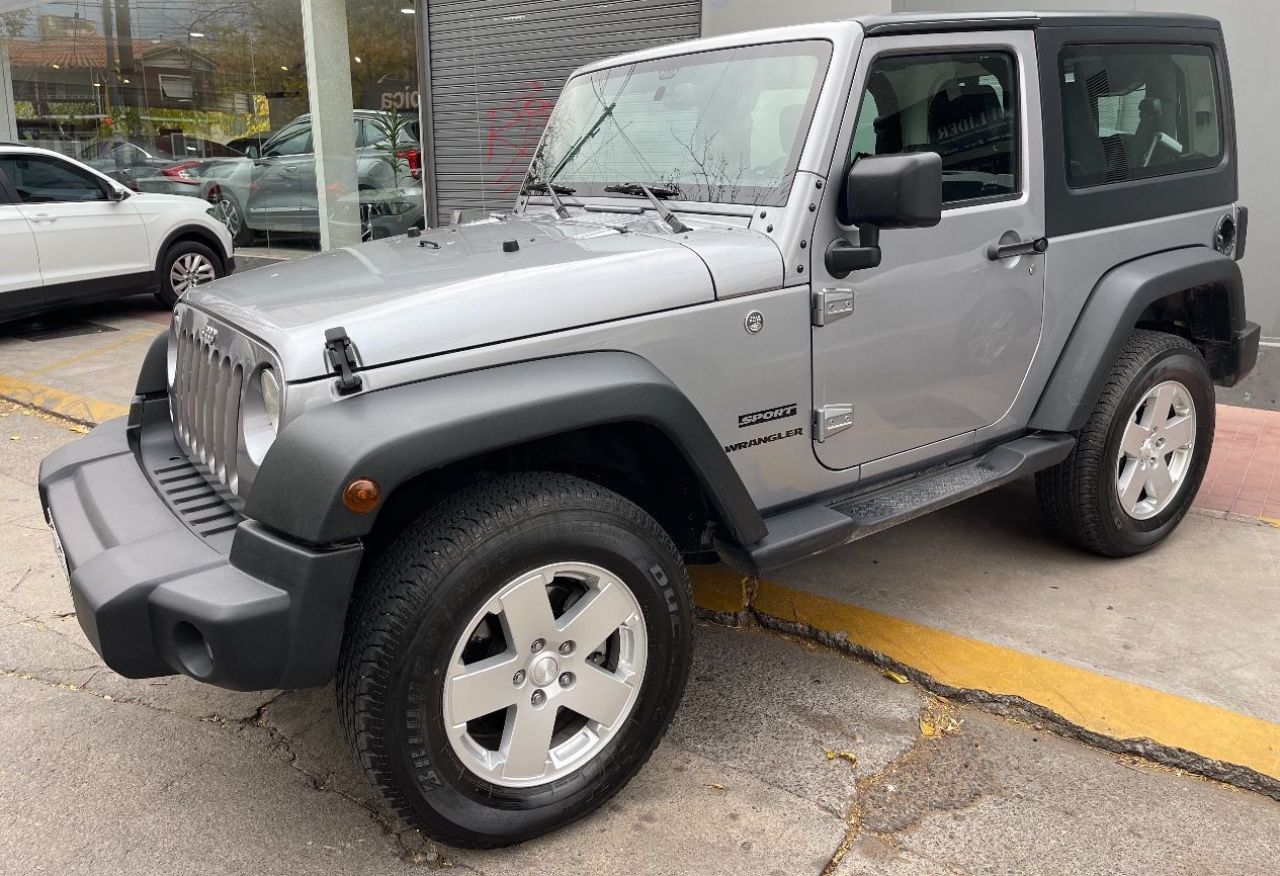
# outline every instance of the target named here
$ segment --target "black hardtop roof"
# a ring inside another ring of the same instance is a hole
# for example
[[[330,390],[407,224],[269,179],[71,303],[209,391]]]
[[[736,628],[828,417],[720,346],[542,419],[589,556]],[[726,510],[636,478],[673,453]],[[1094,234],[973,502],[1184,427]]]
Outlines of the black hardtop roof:
[[[868,35],[883,35],[965,30],[1016,29],[1088,27],[1121,27],[1222,29],[1219,21],[1211,16],[1180,13],[1150,12],[1012,12],[904,13],[866,16],[858,18]]]

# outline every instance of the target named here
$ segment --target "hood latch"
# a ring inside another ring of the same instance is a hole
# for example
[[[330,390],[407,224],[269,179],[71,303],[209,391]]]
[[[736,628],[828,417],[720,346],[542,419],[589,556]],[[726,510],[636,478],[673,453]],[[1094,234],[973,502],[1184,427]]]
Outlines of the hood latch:
[[[355,348],[343,327],[335,327],[325,331],[325,347],[327,359],[337,375],[336,387],[339,395],[351,394],[362,388],[362,378],[353,372],[358,365]]]

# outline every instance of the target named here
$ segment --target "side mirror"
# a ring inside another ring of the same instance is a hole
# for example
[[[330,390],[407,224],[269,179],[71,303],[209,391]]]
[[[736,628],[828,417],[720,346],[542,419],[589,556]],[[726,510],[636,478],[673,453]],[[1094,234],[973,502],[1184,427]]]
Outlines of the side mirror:
[[[844,196],[846,215],[854,226],[873,225],[879,228],[911,228],[936,226],[940,220],[942,205],[942,163],[940,155],[934,151],[862,157],[850,167],[847,175]]]
[[[113,185],[108,187],[108,199],[112,201],[122,201],[129,197],[129,191],[125,188],[121,186],[117,186]]]
[[[940,154],[932,152],[860,157],[848,170],[843,191],[843,219],[859,228],[858,244],[839,238],[828,247],[825,257],[827,270],[833,277],[842,278],[852,271],[878,266],[880,262],[879,231],[883,228],[914,228],[936,226],[940,220],[942,205],[942,166]]]

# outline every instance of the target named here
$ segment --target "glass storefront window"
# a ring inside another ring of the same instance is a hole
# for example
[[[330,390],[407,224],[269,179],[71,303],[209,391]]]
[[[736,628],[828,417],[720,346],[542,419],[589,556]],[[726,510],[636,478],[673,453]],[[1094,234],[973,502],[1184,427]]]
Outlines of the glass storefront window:
[[[10,82],[8,105],[0,108],[0,137],[10,130],[19,141],[54,150],[89,164],[135,190],[208,199],[231,230],[238,246],[317,247],[322,218],[318,202],[301,0],[94,0],[52,0],[0,13],[0,74]],[[350,67],[357,190],[340,196],[357,198],[364,237],[386,236],[421,222],[421,150],[417,119],[416,38],[405,0],[349,0]]]

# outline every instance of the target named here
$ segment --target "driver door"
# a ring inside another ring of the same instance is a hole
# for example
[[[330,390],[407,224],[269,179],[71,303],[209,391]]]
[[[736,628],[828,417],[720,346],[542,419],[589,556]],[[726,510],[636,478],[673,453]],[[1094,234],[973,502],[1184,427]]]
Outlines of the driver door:
[[[816,455],[826,468],[843,469],[880,461],[876,473],[892,471],[895,455],[911,450],[910,464],[961,450],[981,427],[997,422],[1013,403],[1036,349],[1043,319],[1044,256],[1036,254],[991,259],[988,251],[994,244],[1036,240],[1044,234],[1042,173],[1033,156],[1042,155],[1037,69],[1032,32],[986,32],[977,43],[973,34],[870,38],[864,44],[831,175],[833,196],[839,193],[850,162],[858,156],[930,150],[943,156],[943,208],[941,221],[934,227],[882,231],[880,264],[837,278],[827,272],[822,255],[834,240],[857,240],[858,230],[841,225],[834,196],[826,199],[814,233],[812,280],[815,296],[850,300],[853,306],[825,307],[835,317],[812,329]]]

